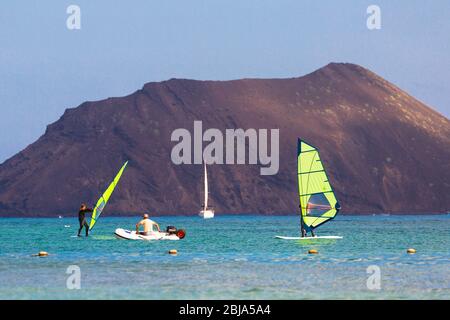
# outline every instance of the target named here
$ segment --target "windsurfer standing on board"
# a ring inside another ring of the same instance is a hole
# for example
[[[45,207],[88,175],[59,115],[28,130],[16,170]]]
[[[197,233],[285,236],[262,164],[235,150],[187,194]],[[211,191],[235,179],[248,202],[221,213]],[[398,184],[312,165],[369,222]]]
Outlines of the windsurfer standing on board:
[[[144,214],[142,220],[136,224],[136,234],[145,235],[143,236],[149,235],[150,232],[153,231],[153,226],[156,226],[158,232],[160,232],[160,228],[158,224],[150,219],[148,214]],[[139,228],[142,225],[144,229],[144,230],[142,233],[141,231],[140,233]]]
[[[303,220],[302,218],[301,225],[301,236],[303,237],[307,237],[307,232],[305,227],[304,226]],[[316,236],[314,232],[313,228],[310,228],[311,236],[314,237]]]
[[[304,223],[302,218],[301,221],[301,236],[303,237],[307,237],[307,231]],[[315,208],[315,205],[310,203],[308,203],[306,208],[307,210],[307,215],[311,213],[311,209]],[[310,233],[311,231],[311,236],[314,237],[316,236],[314,232],[314,228],[310,227],[309,226]]]
[[[78,215],[79,222],[80,226],[78,232],[78,237],[80,237],[81,230],[85,227],[86,235],[86,237],[88,237],[89,227],[85,217],[86,212],[92,212],[93,210],[89,208],[83,203],[80,208]]]

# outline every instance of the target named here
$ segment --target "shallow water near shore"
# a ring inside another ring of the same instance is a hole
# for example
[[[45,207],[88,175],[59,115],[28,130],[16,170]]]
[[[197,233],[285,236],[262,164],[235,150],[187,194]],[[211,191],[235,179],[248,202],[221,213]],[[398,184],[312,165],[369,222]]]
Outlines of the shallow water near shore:
[[[118,218],[102,217],[89,238],[75,238],[78,222],[76,218],[52,219],[48,218],[30,219],[0,218],[0,299],[450,299],[450,216],[340,216],[317,230],[318,235],[337,235],[345,237],[340,240],[291,241],[275,239],[274,235],[298,236],[298,216],[219,216],[210,220],[203,220],[198,217],[152,217],[163,226],[174,225],[187,231],[187,237],[180,241],[155,241],[151,242],[118,240],[112,234],[117,227],[132,229],[138,218]],[[79,266],[81,273],[81,289],[68,290],[66,283],[69,276],[66,272],[70,265]],[[381,278],[380,289],[370,290],[367,286],[369,265],[379,267]],[[31,256],[41,250],[49,252],[49,257]],[[406,248],[416,248],[417,254],[406,254]],[[167,253],[169,249],[178,249],[178,255],[172,256]],[[308,255],[308,249],[316,249],[320,254]]]

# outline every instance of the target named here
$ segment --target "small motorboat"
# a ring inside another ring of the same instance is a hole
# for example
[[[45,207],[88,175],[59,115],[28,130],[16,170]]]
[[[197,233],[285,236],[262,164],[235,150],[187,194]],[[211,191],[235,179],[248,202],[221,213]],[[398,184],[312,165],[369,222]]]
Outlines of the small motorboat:
[[[180,240],[184,238],[186,234],[185,230],[181,229],[177,229],[172,226],[166,228],[166,232],[156,231],[152,231],[147,233],[147,235],[138,234],[134,231],[126,230],[118,227],[115,231],[115,236],[120,239],[131,240],[149,240],[147,241],[154,240]]]

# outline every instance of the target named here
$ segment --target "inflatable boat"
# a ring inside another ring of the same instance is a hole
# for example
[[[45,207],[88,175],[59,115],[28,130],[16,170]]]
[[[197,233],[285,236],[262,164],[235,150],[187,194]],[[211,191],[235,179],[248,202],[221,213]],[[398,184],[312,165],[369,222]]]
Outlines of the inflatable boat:
[[[146,241],[155,240],[180,240],[185,237],[186,233],[183,229],[177,229],[173,227],[168,227],[166,232],[154,231],[149,232],[145,235],[141,234],[137,234],[136,231],[132,231],[119,228],[115,230],[115,236],[120,239],[129,240],[148,240]]]

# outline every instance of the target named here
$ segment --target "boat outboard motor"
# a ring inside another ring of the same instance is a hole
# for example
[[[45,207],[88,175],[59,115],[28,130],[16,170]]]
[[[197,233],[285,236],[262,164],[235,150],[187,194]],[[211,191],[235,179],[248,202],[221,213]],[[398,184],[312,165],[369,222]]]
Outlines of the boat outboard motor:
[[[183,239],[186,235],[186,233],[184,229],[181,229],[177,230],[176,234],[179,239]]]
[[[169,226],[166,228],[166,232],[170,234],[176,234],[177,232],[177,228],[173,226]]]

